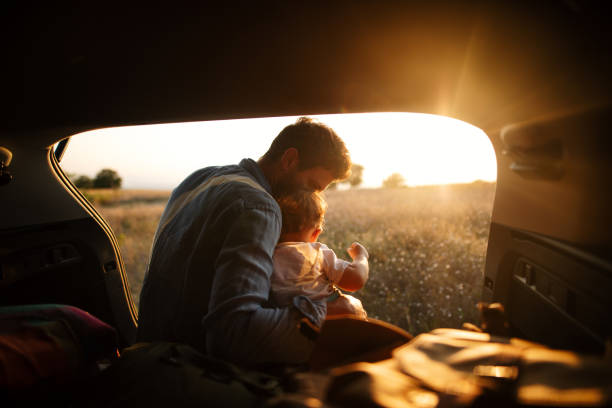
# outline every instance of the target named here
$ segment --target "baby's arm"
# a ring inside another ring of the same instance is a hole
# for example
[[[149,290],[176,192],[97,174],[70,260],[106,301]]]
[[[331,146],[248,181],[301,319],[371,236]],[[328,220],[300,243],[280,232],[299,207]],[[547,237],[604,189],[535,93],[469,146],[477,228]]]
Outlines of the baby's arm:
[[[354,242],[347,250],[347,251],[353,260],[345,269],[341,279],[337,284],[339,288],[352,292],[357,291],[363,287],[367,281],[369,276],[368,253],[366,249],[361,244]]]

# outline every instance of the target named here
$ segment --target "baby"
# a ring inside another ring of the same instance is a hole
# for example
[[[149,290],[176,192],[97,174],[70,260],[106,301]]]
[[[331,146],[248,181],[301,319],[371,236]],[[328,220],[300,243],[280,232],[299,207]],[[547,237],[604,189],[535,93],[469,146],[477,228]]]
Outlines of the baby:
[[[271,280],[271,300],[280,306],[288,305],[296,295],[304,295],[313,300],[327,299],[331,301],[339,293],[338,288],[353,292],[362,288],[368,278],[369,271],[367,250],[360,243],[354,242],[347,250],[353,261],[349,262],[337,258],[335,253],[324,244],[316,241],[322,231],[325,211],[327,206],[321,194],[305,191],[299,191],[293,194],[280,197],[278,202],[282,212],[282,226],[280,239],[273,256],[274,270]],[[328,315],[334,312],[328,308]],[[351,302],[357,300],[349,296]]]

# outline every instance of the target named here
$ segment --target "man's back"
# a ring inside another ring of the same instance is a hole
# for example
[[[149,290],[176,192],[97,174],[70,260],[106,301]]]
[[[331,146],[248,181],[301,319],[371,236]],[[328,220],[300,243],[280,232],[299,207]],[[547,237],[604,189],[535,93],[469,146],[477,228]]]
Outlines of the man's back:
[[[266,247],[273,247],[278,237],[280,218],[276,203],[269,193],[269,185],[252,160],[243,160],[240,165],[204,168],[193,173],[174,190],[158,226],[148,269],[140,299],[139,341],[163,340],[187,343],[204,350],[204,343],[202,319],[208,314],[211,321],[237,310],[250,310],[255,302],[266,302],[268,289],[264,284],[266,279],[255,281],[248,292],[250,299],[237,299],[234,293],[215,293],[211,303],[211,290],[216,267],[224,247],[263,269],[271,269],[271,260],[267,260]],[[234,273],[222,277],[216,286],[234,285],[242,280]],[[258,213],[237,226],[235,221],[245,213]],[[247,245],[254,240],[260,241],[259,250],[264,252],[257,255],[256,249]],[[257,237],[250,236],[252,229],[261,231]],[[231,247],[232,243],[244,246],[241,250]]]

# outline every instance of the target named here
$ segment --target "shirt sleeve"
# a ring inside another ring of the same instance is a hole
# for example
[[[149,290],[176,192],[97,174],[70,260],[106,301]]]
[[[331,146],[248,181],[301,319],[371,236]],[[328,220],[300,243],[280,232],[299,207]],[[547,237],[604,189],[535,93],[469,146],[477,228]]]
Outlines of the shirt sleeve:
[[[325,245],[325,244],[321,244],[320,249],[322,253],[323,261],[323,266],[322,270],[326,275],[329,280],[333,283],[337,283],[341,280],[343,275],[346,268],[350,263],[342,259],[337,258],[336,253]]]
[[[207,351],[213,355],[240,363],[281,362],[290,363],[307,361],[314,343],[300,332],[299,321],[305,316],[315,324],[321,326],[326,314],[326,302],[314,302],[306,298],[294,299],[293,306],[281,308],[272,308],[264,307],[268,300],[273,263],[272,258],[274,249],[279,238],[281,222],[278,210],[268,205],[251,205],[243,203],[244,208],[237,214],[232,216],[231,224],[216,262],[208,314],[203,321],[206,332]]]

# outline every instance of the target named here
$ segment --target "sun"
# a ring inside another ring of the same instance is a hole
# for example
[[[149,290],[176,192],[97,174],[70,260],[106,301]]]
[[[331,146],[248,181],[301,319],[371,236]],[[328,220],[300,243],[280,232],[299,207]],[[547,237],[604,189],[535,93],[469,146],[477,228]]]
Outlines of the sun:
[[[476,180],[495,181],[497,172],[495,154],[490,140],[481,129],[462,121],[437,115],[402,113],[373,113],[369,114],[329,115],[317,117],[337,131],[349,148],[353,161],[364,166],[364,186],[378,187],[384,179],[394,173],[401,174],[409,186],[471,182]]]

